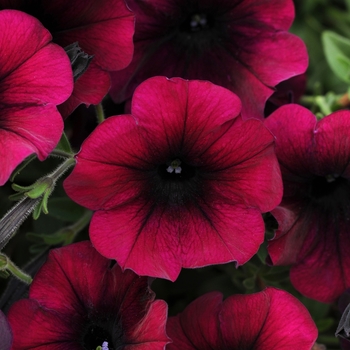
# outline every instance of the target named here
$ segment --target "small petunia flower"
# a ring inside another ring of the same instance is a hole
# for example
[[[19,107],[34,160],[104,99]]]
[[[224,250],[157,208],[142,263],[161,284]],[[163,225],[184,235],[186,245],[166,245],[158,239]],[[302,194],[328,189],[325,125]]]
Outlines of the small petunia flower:
[[[14,10],[2,10],[0,14],[0,160],[0,186],[7,181],[15,167],[31,154],[36,154],[40,160],[44,160],[55,147],[60,139],[63,129],[62,117],[57,110],[56,106],[66,100],[71,95],[73,87],[73,78],[70,62],[64,50],[51,42],[52,37],[37,19],[25,13]]]
[[[335,112],[319,121],[308,109],[292,104],[281,107],[268,117],[265,124],[276,136],[276,153],[281,166],[284,188],[283,202],[271,212],[277,220],[279,225],[274,238],[268,246],[271,263],[275,265],[291,265],[290,278],[295,288],[307,297],[323,302],[332,302],[342,294],[350,285],[350,164],[350,111]]]
[[[317,328],[304,305],[296,298],[284,291],[273,288],[268,288],[258,293],[247,295],[233,295],[222,301],[222,293],[214,292],[203,295],[194,301],[181,313],[174,317],[170,317],[167,323],[167,333],[173,342],[167,345],[167,350],[224,350],[228,349],[251,350],[288,350],[292,349],[305,350],[311,349],[317,337]]]
[[[116,259],[123,268],[129,268],[140,274],[175,280],[182,267],[192,268],[235,261],[240,265],[249,260],[257,251],[264,238],[264,225],[261,213],[273,209],[281,199],[282,191],[279,167],[274,152],[273,137],[260,120],[252,119],[244,122],[240,116],[241,106],[239,98],[228,90],[208,82],[183,80],[179,78],[154,77],[143,83],[135,92],[131,105],[131,115],[114,116],[99,125],[85,142],[76,158],[77,163],[72,173],[65,181],[64,186],[68,195],[79,204],[95,211],[90,226],[90,237],[97,250],[104,256]]]
[[[167,304],[161,300],[154,300],[155,294],[149,289],[148,277],[139,277],[131,271],[122,272],[118,265],[100,255],[92,246],[90,242],[85,241],[51,251],[46,262],[36,275],[30,287],[29,299],[23,299],[15,303],[9,311],[8,317],[13,333],[13,349],[20,350],[34,349],[61,350],[95,350],[98,346],[105,350],[127,349],[148,350],[163,350],[169,341],[165,332],[165,326],[167,315]]]
[[[134,48],[132,39],[134,32],[134,15],[128,8],[123,0],[52,0],[48,1],[34,0],[0,0],[0,9],[17,9],[32,15],[41,21],[44,26],[49,30],[53,37],[53,41],[64,48],[78,41],[79,47],[87,54],[94,56],[87,70],[74,84],[74,90],[69,100],[60,107],[60,111],[65,118],[79,105],[83,103],[87,105],[100,103],[110,88],[110,79],[108,71],[116,71],[126,67],[131,61]]]
[[[127,0],[128,5],[135,14],[136,20],[134,41],[135,49],[132,63],[122,71],[112,73],[112,81],[111,96],[117,103],[130,98],[135,88],[143,81],[152,76],[163,75],[170,77],[178,76],[187,79],[198,79],[207,80],[231,90],[241,98],[244,116],[262,118],[265,104],[268,98],[273,94],[275,86],[282,81],[305,72],[308,62],[308,58],[305,46],[301,39],[288,32],[294,18],[293,0],[158,0],[154,1],[134,0]]]

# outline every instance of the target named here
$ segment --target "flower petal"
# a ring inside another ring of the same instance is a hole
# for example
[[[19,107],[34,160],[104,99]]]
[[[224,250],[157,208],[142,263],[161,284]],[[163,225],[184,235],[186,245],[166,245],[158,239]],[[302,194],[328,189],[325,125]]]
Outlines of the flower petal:
[[[309,350],[314,343],[317,336],[317,329],[306,308],[294,297],[286,292],[272,288],[268,288],[261,292],[249,295],[232,295],[222,302],[222,295],[217,292],[209,293],[200,297],[193,302],[180,314],[168,320],[167,331],[174,342],[168,345],[169,350],[182,349],[188,350],[193,349],[209,350],[214,349],[235,349],[246,350],[250,349],[273,350],[287,350],[292,349]]]
[[[268,350],[287,350],[292,349],[309,350],[314,343],[317,337],[317,329],[305,306],[294,297],[288,293],[274,288],[268,288],[262,292],[250,295],[237,295],[227,299],[223,303],[222,310],[220,316],[222,335],[226,343],[234,348]]]
[[[185,206],[181,209],[168,207],[163,207],[141,200],[132,202],[112,210],[95,212],[90,225],[90,237],[94,245],[104,256],[118,258],[118,263],[124,268],[129,268],[141,275],[148,275],[175,280],[178,276],[181,266],[190,268],[222,263],[232,261],[237,261],[239,265],[243,264],[255,254],[263,240],[264,232],[264,225],[259,211],[255,209],[248,209],[240,206],[215,203],[210,204],[204,203],[197,206]],[[242,237],[249,237],[249,239],[242,239]]]
[[[28,156],[35,153],[40,160],[44,160],[55,147],[60,139],[63,128],[63,121],[55,106],[49,104],[45,106],[34,106],[25,108],[17,107],[7,108],[0,110],[0,158],[2,158],[0,176],[0,186],[5,183],[15,168]]]

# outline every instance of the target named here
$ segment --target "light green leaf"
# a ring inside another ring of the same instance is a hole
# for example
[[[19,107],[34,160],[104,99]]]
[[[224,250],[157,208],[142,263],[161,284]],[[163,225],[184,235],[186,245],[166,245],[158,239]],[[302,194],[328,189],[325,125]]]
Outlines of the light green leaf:
[[[71,147],[70,143],[64,131],[59,142],[57,146],[56,145],[56,150],[62,151],[72,155],[74,154]]]
[[[324,31],[322,34],[322,39],[324,52],[328,63],[334,74],[338,76],[341,80],[347,83],[350,83],[350,40],[338,34],[331,31]]]
[[[63,197],[59,198],[51,198],[49,202],[48,201],[49,215],[62,221],[69,222],[73,222],[79,219],[84,213],[85,209],[74,202],[67,197]]]

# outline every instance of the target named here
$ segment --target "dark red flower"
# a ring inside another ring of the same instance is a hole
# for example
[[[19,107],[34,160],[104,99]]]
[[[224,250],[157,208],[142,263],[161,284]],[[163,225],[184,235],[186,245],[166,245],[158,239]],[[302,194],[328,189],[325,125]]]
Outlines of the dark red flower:
[[[96,346],[108,345],[107,349],[115,349],[162,350],[168,342],[165,330],[167,307],[165,302],[160,300],[154,301],[155,294],[149,289],[148,278],[135,275],[131,270],[123,273],[118,265],[103,257],[92,247],[90,242],[81,242],[63,248],[52,250],[47,261],[39,271],[30,287],[29,298],[18,301],[11,308],[8,316],[13,332],[13,349],[19,350],[36,349],[59,350],[57,349],[96,350]]]
[[[20,163],[28,156],[35,153],[40,160],[44,160],[57,144],[61,136],[63,129],[62,117],[58,112],[56,106],[66,100],[71,94],[73,87],[73,80],[70,62],[64,50],[51,42],[51,35],[37,19],[22,12],[13,10],[2,10],[0,14],[0,157],[0,186],[6,182],[14,169]]]
[[[264,226],[261,213],[271,210],[279,203],[282,192],[279,168],[275,157],[272,134],[256,119],[243,122],[240,116],[241,105],[237,96],[229,91],[210,82],[188,81],[177,78],[156,77],[148,80],[137,89],[132,101],[131,115],[111,117],[99,126],[84,143],[80,152],[76,157],[77,165],[64,184],[67,193],[73,200],[95,211],[90,227],[90,237],[95,247],[105,256],[115,258],[123,268],[131,268],[139,274],[176,280],[182,266],[190,268],[233,261],[243,264],[255,254],[263,240]]]
[[[30,14],[39,19],[52,34],[54,42],[65,47],[77,41],[84,52],[94,56],[89,68],[76,82],[72,96],[59,110],[66,118],[81,102],[87,105],[100,103],[110,88],[110,79],[107,71],[123,69],[130,63],[133,53],[134,16],[125,4],[124,0],[53,0],[49,1],[37,0],[0,0],[0,9],[17,9]]]
[[[308,297],[324,302],[331,302],[341,295],[350,285],[350,164],[350,111],[338,111],[317,122],[316,118],[309,110],[297,105],[287,105],[280,108],[267,118],[266,125],[276,136],[276,152],[282,169],[284,188],[283,202],[272,212],[279,224],[278,230],[268,249],[273,265],[292,265],[290,277],[295,288]]]
[[[112,74],[112,83],[111,94],[117,103],[130,97],[136,86],[146,79],[155,75],[176,76],[188,79],[204,79],[227,88],[234,92],[241,98],[243,106],[243,116],[263,118],[265,102],[274,91],[273,87],[283,80],[305,72],[308,61],[307,53],[303,42],[295,36],[287,32],[294,18],[294,9],[292,0],[159,0],[154,1],[128,0],[128,4],[136,16],[136,24],[134,40],[135,50],[132,62],[126,69]]]
[[[195,300],[181,313],[174,317],[170,317],[167,324],[167,333],[172,340],[171,344],[167,345],[167,350],[224,350],[228,349],[251,350],[288,350],[292,349],[305,350],[310,350],[317,337],[317,329],[306,308],[296,298],[284,291],[272,288],[268,288],[261,292],[249,295],[233,295],[223,301],[221,293],[217,292],[209,293]]]

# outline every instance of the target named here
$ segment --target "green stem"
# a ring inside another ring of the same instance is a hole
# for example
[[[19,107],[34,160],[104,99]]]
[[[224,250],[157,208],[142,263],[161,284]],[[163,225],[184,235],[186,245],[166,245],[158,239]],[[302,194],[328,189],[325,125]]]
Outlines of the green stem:
[[[6,255],[1,254],[1,259],[3,263],[5,259],[5,264],[1,264],[4,266],[0,269],[2,270],[6,270],[8,271],[14,276],[23,282],[27,284],[31,284],[33,279],[32,278],[31,276],[27,274],[16,266]]]
[[[329,106],[326,102],[324,97],[322,96],[316,96],[315,101],[316,103],[319,107],[321,111],[325,116],[331,114],[332,112],[332,111]]]
[[[73,157],[69,157],[71,158],[68,158],[55,169],[52,173],[47,176],[48,177],[52,178],[55,183],[70,167],[71,167],[75,164],[75,160]]]
[[[7,212],[0,221],[0,249],[1,251],[15,233],[20,226],[26,219],[34,209],[40,201],[40,198],[34,199],[23,197],[20,201]]]
[[[307,96],[305,95],[300,98],[300,103],[303,104],[311,105],[316,103],[315,98],[314,96]]]
[[[98,124],[101,124],[105,119],[105,117],[103,109],[101,102],[100,104],[96,105],[95,108],[97,120]]]

